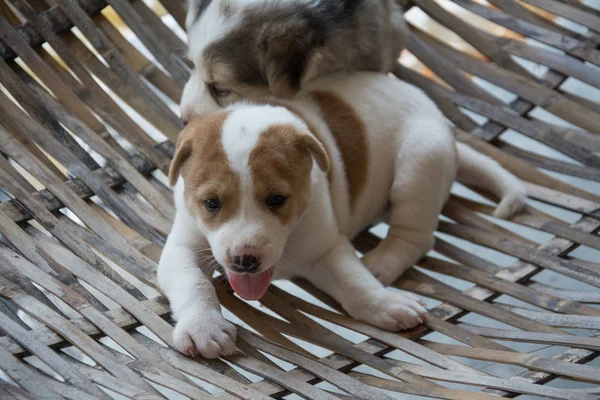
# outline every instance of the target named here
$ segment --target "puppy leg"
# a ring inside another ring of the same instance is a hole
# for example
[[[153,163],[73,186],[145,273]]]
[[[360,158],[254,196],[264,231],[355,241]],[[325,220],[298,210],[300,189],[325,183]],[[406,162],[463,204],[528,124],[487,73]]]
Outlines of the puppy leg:
[[[424,307],[424,303],[417,297],[411,294],[388,290],[367,270],[355,253],[355,249],[346,237],[340,235],[331,249],[315,263],[310,267],[303,269],[303,276],[314,285],[327,293],[339,302],[348,313],[353,317],[383,329],[394,331],[411,328],[423,322],[427,311]]]
[[[364,256],[363,263],[383,285],[388,286],[397,279],[433,246],[434,239],[433,234],[436,228],[439,214],[446,200],[456,173],[456,152],[453,138],[447,131],[445,126],[421,120],[418,128],[410,129],[413,133],[404,142],[396,160],[395,174],[390,194],[390,199],[392,204],[389,222],[390,228],[388,235],[376,248]],[[435,135],[430,132],[436,129],[442,129],[442,134]]]
[[[209,245],[204,238],[194,234],[195,227],[190,226],[190,220],[177,213],[172,231],[168,238],[161,257],[158,268],[158,281],[159,285],[169,300],[173,315],[177,323],[173,333],[174,344],[180,352],[192,356],[199,354],[206,358],[215,358],[220,356],[232,354],[235,350],[236,328],[222,316],[218,299],[210,277],[205,269],[206,265],[196,254],[202,249],[209,249]]]

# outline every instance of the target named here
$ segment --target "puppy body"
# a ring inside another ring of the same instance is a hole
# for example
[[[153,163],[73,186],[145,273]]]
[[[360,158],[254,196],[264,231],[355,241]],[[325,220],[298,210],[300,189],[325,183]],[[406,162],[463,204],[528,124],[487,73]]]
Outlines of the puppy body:
[[[185,86],[181,102],[182,119],[189,120],[194,116],[209,112],[241,100],[267,95],[290,98],[306,83],[316,77],[340,70],[356,70],[389,72],[395,64],[404,45],[407,28],[396,0],[249,0],[243,1],[221,0],[189,0],[187,22],[189,42],[189,56],[195,66],[189,81]]]
[[[213,259],[195,250],[207,250],[225,270],[232,286],[241,297],[253,300],[262,296],[271,279],[304,277],[337,300],[351,316],[387,330],[407,329],[421,323],[426,311],[415,296],[384,289],[431,248],[439,214],[456,176],[487,189],[502,199],[498,212],[507,214],[523,205],[525,189],[518,180],[492,160],[461,144],[457,146],[443,116],[431,101],[417,88],[393,78],[374,73],[336,74],[312,81],[293,99],[280,106],[239,104],[220,112],[194,120],[181,135],[169,177],[175,186],[177,215],[159,265],[159,283],[169,298],[177,324],[173,340],[184,353],[214,357],[234,351],[235,328],[220,315],[218,302],[208,274]],[[384,213],[390,208],[388,236],[360,261],[350,240]],[[213,198],[219,198],[219,211],[207,211]],[[277,196],[288,199],[281,205]]]

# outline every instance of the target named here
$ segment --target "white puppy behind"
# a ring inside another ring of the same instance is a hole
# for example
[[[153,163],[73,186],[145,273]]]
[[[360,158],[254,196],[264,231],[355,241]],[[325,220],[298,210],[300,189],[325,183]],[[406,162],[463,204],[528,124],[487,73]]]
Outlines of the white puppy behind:
[[[431,248],[439,215],[455,178],[482,187],[502,199],[497,210],[497,216],[506,216],[519,210],[524,204],[525,189],[522,183],[494,161],[463,144],[456,144],[443,116],[432,102],[418,89],[395,78],[373,73],[337,74],[312,82],[284,106],[240,104],[196,119],[188,125],[180,137],[170,173],[171,185],[175,184],[176,218],[161,258],[158,272],[159,284],[169,299],[177,323],[173,339],[180,351],[212,358],[235,350],[235,327],[222,317],[211,279],[211,268],[217,263],[223,267],[232,287],[240,297],[254,301],[263,295],[272,279],[303,277],[336,299],[351,316],[381,328],[394,331],[411,328],[422,322],[426,312],[419,299],[412,295],[386,290],[385,286],[392,282]],[[389,235],[362,260],[357,257],[350,240],[387,210],[391,210]]]

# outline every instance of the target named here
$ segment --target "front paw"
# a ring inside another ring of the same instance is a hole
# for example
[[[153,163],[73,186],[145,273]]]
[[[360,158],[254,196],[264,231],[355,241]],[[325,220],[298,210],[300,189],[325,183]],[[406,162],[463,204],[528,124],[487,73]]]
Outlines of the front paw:
[[[199,354],[204,358],[211,359],[224,355],[229,355],[234,353],[236,348],[236,327],[228,321],[217,311],[209,311],[202,315],[194,315],[182,317],[177,323],[173,333],[173,340],[176,348],[182,353],[193,357]]]
[[[420,324],[422,324],[427,314],[424,302],[416,296],[409,293],[403,293],[392,291],[383,288],[369,294],[363,299],[354,302],[347,310],[354,318],[358,319],[380,328],[387,330],[394,331],[410,329]]]

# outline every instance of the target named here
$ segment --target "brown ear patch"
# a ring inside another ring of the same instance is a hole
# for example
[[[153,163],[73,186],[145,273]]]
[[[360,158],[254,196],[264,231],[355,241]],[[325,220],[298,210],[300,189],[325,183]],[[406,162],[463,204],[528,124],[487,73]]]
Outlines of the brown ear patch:
[[[240,180],[238,175],[231,167],[221,140],[223,124],[230,112],[220,112],[201,116],[193,120],[182,133],[178,142],[176,153],[171,166],[170,179],[176,180],[180,173],[185,182],[185,190],[184,195],[186,203],[191,210],[200,215],[207,226],[214,228],[231,218],[238,211],[240,202]],[[208,211],[204,206],[204,201],[210,199],[218,199],[223,207],[217,212]]]
[[[367,179],[368,171],[368,152],[366,136],[366,129],[362,121],[351,106],[334,93],[325,91],[312,91],[311,96],[320,108],[325,121],[332,133],[337,145],[340,150],[346,173],[351,208],[353,208],[358,197],[362,193]]]
[[[191,153],[191,144],[188,140],[184,140],[183,133],[179,137],[176,147],[176,151],[172,160],[169,168],[169,172],[168,176],[169,186],[174,187],[180,175],[182,165],[186,162],[189,157]]]
[[[302,133],[298,145],[302,148],[308,150],[319,167],[322,171],[328,173],[330,168],[330,163],[328,155],[324,147],[315,136],[309,132],[305,133]]]

